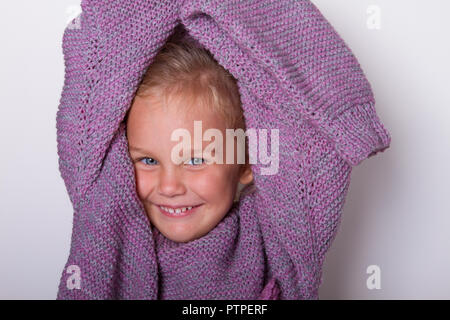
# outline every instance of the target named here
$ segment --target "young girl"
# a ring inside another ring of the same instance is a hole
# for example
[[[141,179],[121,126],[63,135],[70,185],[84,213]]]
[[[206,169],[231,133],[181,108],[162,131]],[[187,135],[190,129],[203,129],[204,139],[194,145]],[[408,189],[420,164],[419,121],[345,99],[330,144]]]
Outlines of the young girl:
[[[187,0],[183,1],[86,1],[82,2],[81,28],[66,28],[63,39],[65,79],[57,116],[57,134],[59,165],[74,211],[70,252],[61,276],[57,299],[317,299],[325,255],[337,232],[353,166],[389,147],[390,136],[375,112],[371,87],[352,52],[311,1],[226,1]],[[172,133],[179,129],[195,139],[197,120],[205,129],[215,129],[223,134],[228,129],[253,129],[257,134],[257,162],[249,162],[254,149],[246,151],[245,162],[217,163],[211,157],[227,158],[228,150],[221,154],[205,152],[210,142],[203,141],[175,162],[173,156],[177,141],[172,140]],[[267,154],[280,156],[275,174],[266,175]],[[268,151],[263,144],[270,139]],[[245,192],[239,196],[240,185]]]
[[[234,141],[234,161],[230,164],[224,163],[227,156],[226,150],[221,156],[221,163],[215,162],[203,152],[210,142],[203,140],[202,152],[196,158],[190,150],[183,164],[176,164],[172,159],[172,152],[178,142],[170,140],[173,132],[180,127],[189,131],[189,136],[194,137],[194,121],[201,121],[203,131],[216,128],[222,132],[222,137],[226,137],[226,129],[246,129],[238,88],[235,80],[232,75],[216,62],[213,56],[186,34],[184,30],[177,28],[173,36],[165,45],[145,74],[127,117],[127,135],[130,153],[136,172],[137,191],[152,225],[168,239],[178,242],[188,242],[202,237],[215,227],[224,218],[239,195],[238,186],[249,185],[253,179],[248,157],[248,148],[245,149],[247,164],[237,164],[237,140]],[[217,151],[213,149],[212,153],[213,157]]]

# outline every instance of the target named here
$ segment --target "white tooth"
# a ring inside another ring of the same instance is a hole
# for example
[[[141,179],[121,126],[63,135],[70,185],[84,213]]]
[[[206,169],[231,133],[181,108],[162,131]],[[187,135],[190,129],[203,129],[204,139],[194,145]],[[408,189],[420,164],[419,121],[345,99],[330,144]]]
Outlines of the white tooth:
[[[160,208],[167,212],[172,213],[172,214],[175,213],[180,214],[178,213],[185,212],[187,210],[189,210],[193,208],[192,206],[188,207],[179,208],[175,209],[168,208],[163,206],[160,206]]]

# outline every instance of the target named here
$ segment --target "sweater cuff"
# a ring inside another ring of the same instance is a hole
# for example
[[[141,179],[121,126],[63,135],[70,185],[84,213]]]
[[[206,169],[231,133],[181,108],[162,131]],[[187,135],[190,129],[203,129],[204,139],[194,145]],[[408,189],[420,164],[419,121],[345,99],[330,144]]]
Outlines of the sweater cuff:
[[[332,138],[335,143],[336,152],[351,166],[357,166],[364,160],[386,150],[390,146],[391,138],[390,134],[383,125],[376,112],[374,106],[374,100],[348,109],[332,119],[325,120],[321,122],[317,118],[313,121]]]

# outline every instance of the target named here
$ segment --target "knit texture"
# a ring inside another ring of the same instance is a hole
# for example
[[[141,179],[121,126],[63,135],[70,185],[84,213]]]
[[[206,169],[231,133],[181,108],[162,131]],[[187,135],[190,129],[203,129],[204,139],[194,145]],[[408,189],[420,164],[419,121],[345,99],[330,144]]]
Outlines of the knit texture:
[[[387,149],[392,139],[376,114],[374,97],[369,83],[351,50],[310,0],[262,0],[256,1],[232,0],[127,0],[89,1],[81,1],[80,28],[65,28],[62,45],[65,64],[65,79],[57,115],[57,142],[60,171],[73,206],[73,225],[70,253],[61,276],[57,299],[316,299],[321,281],[324,258],[337,232],[350,180],[351,169],[365,159]],[[279,168],[276,175],[262,175],[260,169],[267,166],[259,161],[251,166],[257,191],[242,196],[218,225],[205,236],[187,243],[176,243],[166,238],[150,224],[136,191],[134,168],[129,155],[124,118],[131,104],[142,77],[158,52],[179,22],[237,79],[247,128],[266,129],[270,155],[270,129],[279,129]],[[70,287],[73,275],[67,271],[70,265],[79,266],[80,288]]]

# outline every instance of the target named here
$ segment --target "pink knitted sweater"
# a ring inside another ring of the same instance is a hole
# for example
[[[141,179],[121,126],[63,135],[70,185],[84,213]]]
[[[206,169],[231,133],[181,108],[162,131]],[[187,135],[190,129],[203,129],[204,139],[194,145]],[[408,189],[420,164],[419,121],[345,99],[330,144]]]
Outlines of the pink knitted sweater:
[[[337,232],[350,180],[351,169],[365,159],[388,148],[391,140],[374,109],[375,102],[370,85],[350,49],[314,5],[306,0],[260,1],[230,0],[126,0],[83,0],[79,27],[67,27],[62,38],[65,63],[65,80],[57,116],[57,139],[60,171],[73,206],[73,226],[70,252],[59,284],[58,299],[317,299],[325,255]],[[238,81],[247,128],[279,130],[279,169],[275,175],[264,175],[260,170],[266,166],[259,162],[251,166],[257,191],[241,198],[218,225],[206,235],[188,243],[176,243],[167,239],[151,226],[136,192],[134,169],[128,151],[124,118],[146,69],[175,27],[180,22]]]

